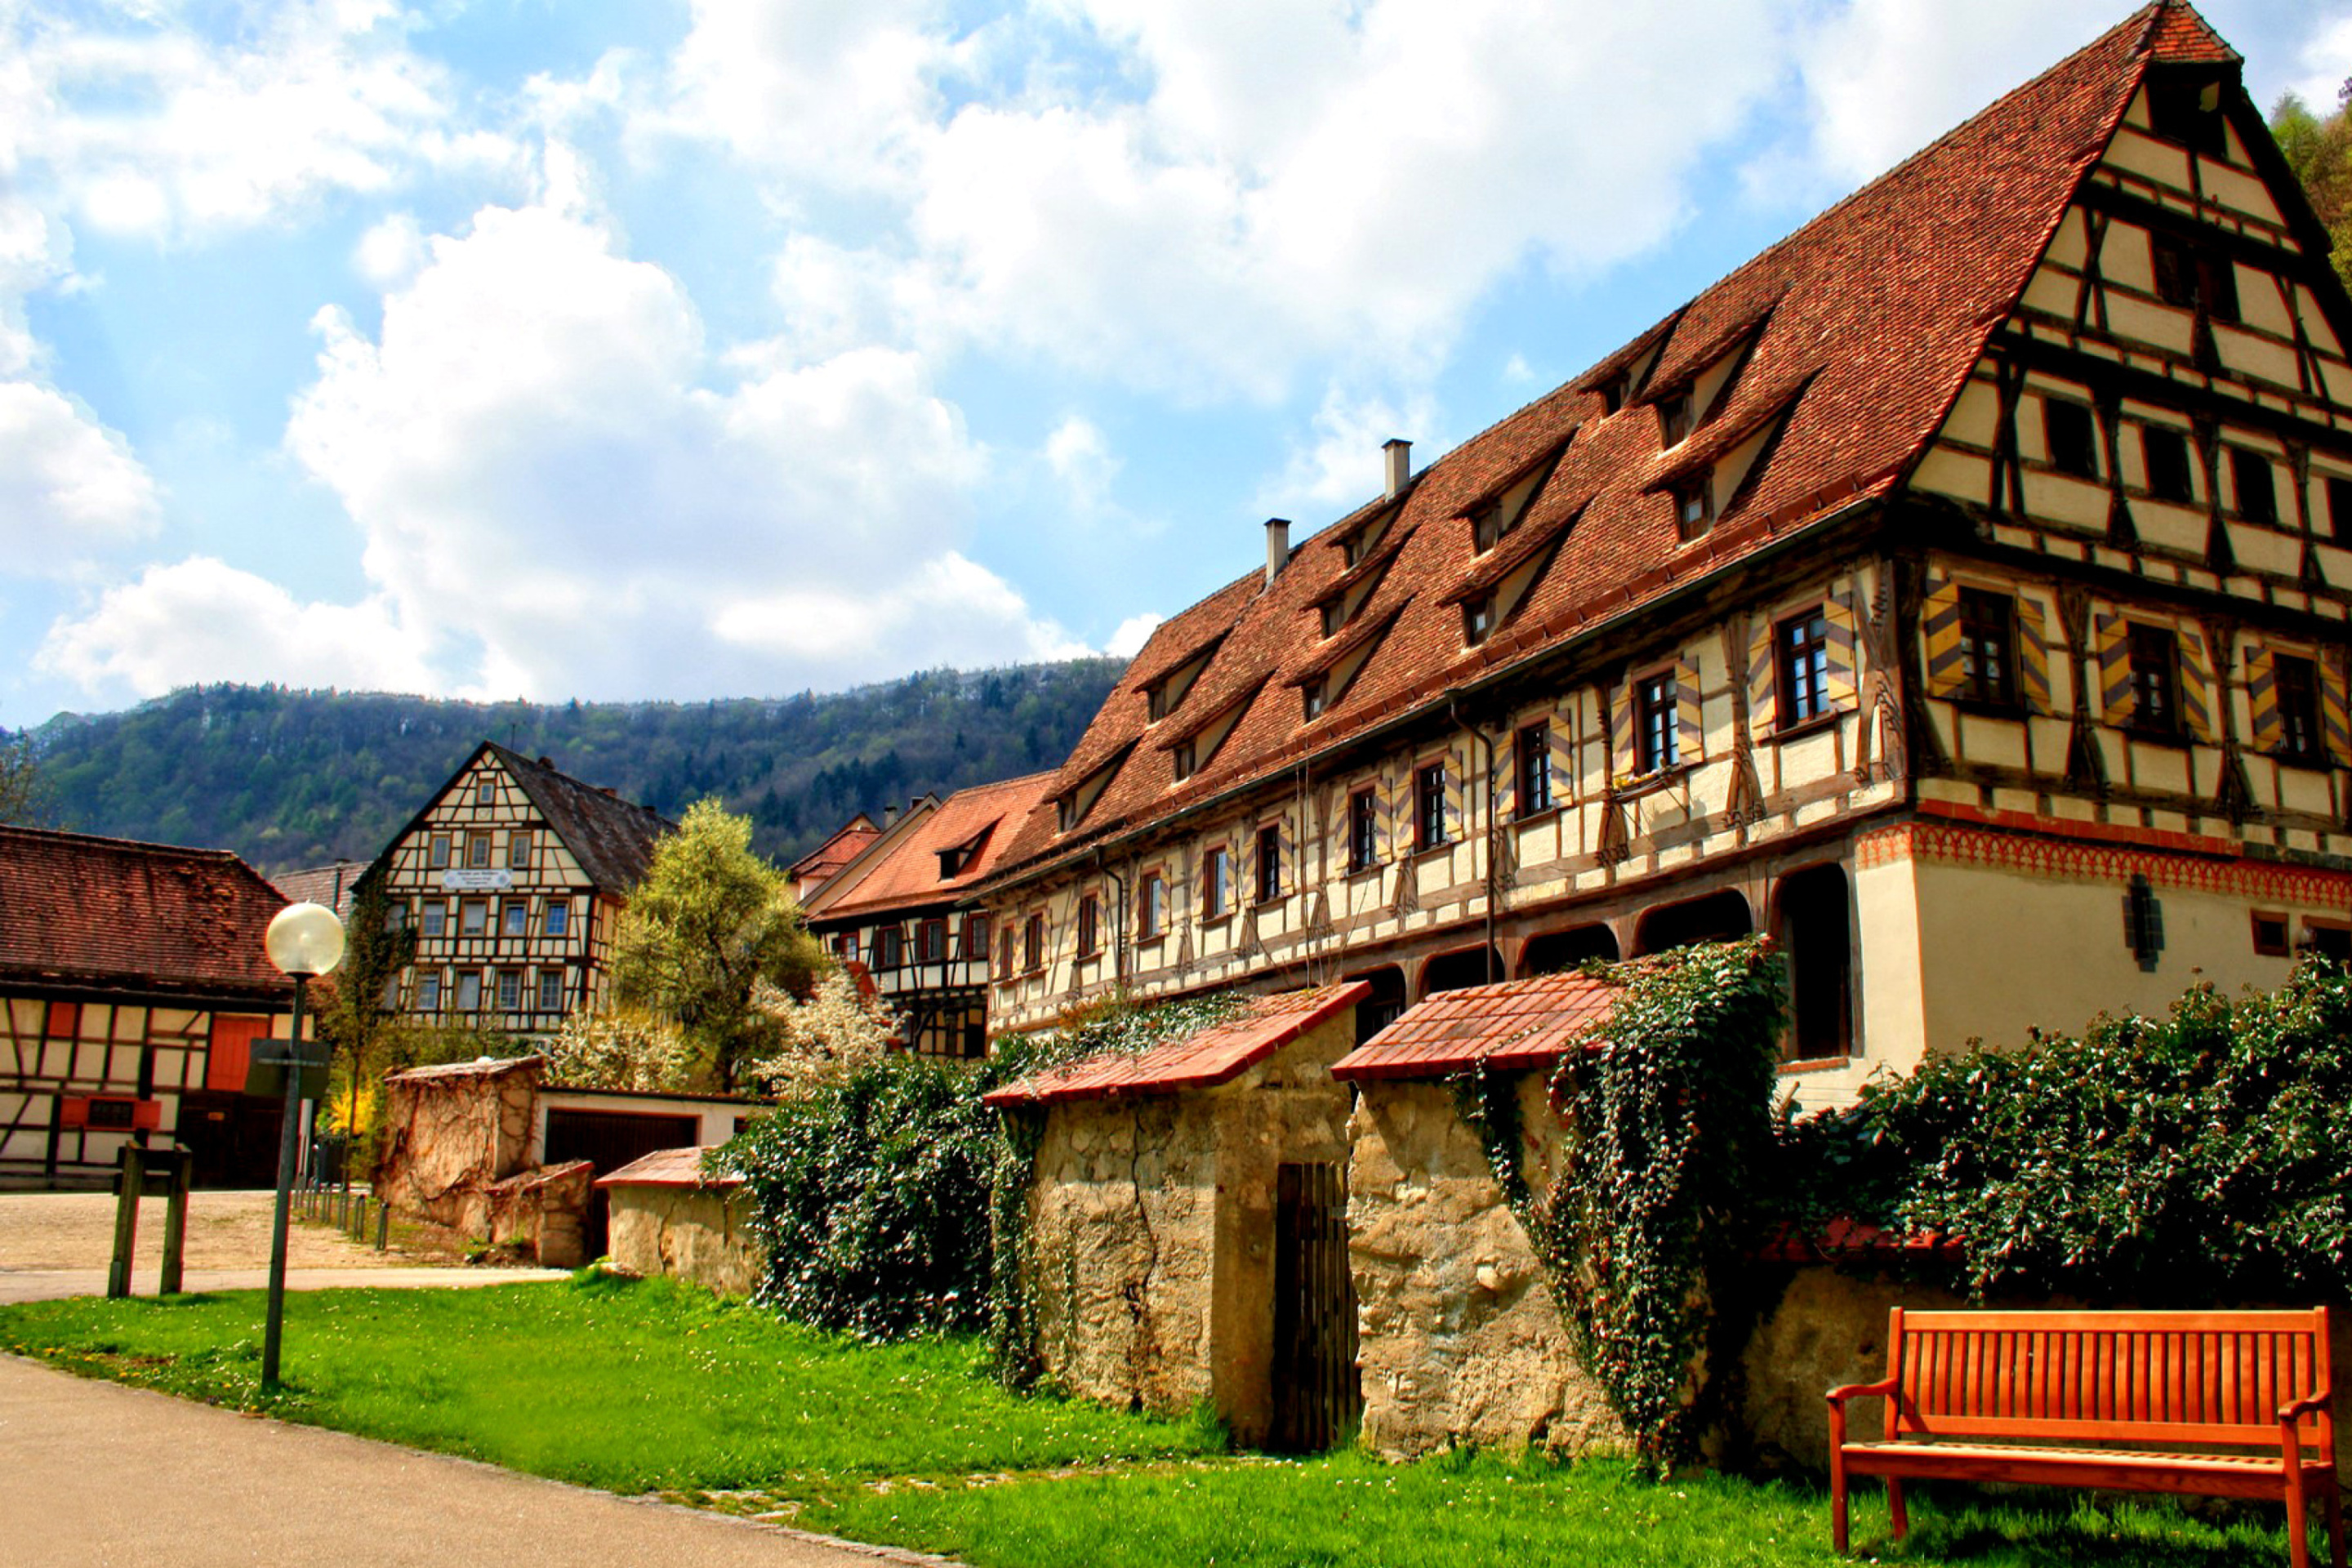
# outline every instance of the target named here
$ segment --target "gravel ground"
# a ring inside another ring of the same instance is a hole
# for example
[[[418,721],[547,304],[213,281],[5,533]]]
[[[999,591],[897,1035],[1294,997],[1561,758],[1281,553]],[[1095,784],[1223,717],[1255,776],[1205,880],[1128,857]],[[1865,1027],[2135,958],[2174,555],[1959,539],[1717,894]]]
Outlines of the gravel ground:
[[[112,1194],[100,1193],[0,1193],[0,1272],[106,1268],[111,1258],[116,1202]],[[186,1228],[184,1264],[189,1270],[266,1268],[269,1260],[273,1194],[267,1192],[206,1192],[192,1194]],[[296,1220],[289,1227],[289,1266],[297,1268],[367,1268],[414,1266],[418,1258],[353,1243],[332,1227]],[[142,1201],[134,1256],[134,1283],[143,1292],[152,1289],[161,1257],[166,1204],[160,1196]]]

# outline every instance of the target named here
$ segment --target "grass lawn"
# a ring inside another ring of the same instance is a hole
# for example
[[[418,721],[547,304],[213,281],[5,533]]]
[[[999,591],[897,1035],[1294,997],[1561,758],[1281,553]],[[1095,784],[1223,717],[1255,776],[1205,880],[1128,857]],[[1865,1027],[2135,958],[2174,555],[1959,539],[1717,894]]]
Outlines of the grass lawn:
[[[285,1395],[263,1401],[257,1381],[263,1300],[257,1292],[121,1302],[86,1300],[0,1309],[0,1346],[70,1369],[628,1493],[655,1491],[731,1511],[790,1517],[803,1528],[943,1552],[982,1568],[1157,1568],[1202,1563],[1266,1568],[1527,1568],[1528,1563],[1809,1565],[1833,1562],[1819,1489],[1706,1475],[1654,1487],[1609,1461],[1570,1465],[1449,1453],[1412,1466],[1385,1466],[1353,1453],[1297,1462],[1222,1456],[1214,1432],[1053,1399],[1012,1399],[987,1380],[970,1341],[877,1348],[801,1329],[675,1284],[591,1277],[574,1283],[457,1291],[333,1291],[289,1298]],[[1890,1549],[1882,1492],[1857,1497],[1855,1538],[1864,1560],[2010,1568],[2073,1564],[2138,1568],[2234,1568],[2287,1561],[2276,1510],[2224,1528],[2156,1504],[2113,1504],[2055,1492],[2048,1507],[1995,1507],[1931,1492],[1913,1508],[1913,1539]]]

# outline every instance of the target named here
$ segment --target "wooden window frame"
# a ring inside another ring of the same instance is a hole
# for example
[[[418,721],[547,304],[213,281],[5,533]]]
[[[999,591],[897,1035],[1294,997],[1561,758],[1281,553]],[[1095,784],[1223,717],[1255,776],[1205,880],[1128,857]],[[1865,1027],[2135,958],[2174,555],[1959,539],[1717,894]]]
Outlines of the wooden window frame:
[[[2052,470],[2063,476],[2095,483],[2102,479],[2100,453],[2101,431],[2098,414],[2091,405],[2071,398],[2044,394],[2042,401],[2045,453]],[[2078,428],[2070,424],[2078,418],[2082,422]],[[2062,451],[2061,434],[2065,437]]]
[[[1031,911],[1024,918],[1022,942],[1024,973],[1031,974],[1042,973],[1045,966],[1045,915],[1041,911]]]
[[[556,1013],[563,1010],[564,973],[558,969],[541,969],[536,973],[535,980],[536,1011],[542,1014]]]
[[[1319,676],[1301,684],[1302,708],[1302,722],[1312,721],[1319,718],[1328,710],[1328,677]]]
[[[551,897],[546,902],[541,923],[542,935],[548,939],[569,936],[570,900],[568,897]]]
[[[1712,469],[1675,482],[1670,489],[1677,537],[1684,543],[1695,542],[1710,532],[1717,520],[1713,492]]]
[[[1477,647],[1491,638],[1496,628],[1497,617],[1497,594],[1490,590],[1462,602],[1463,633],[1465,647]]]
[[[1469,513],[1475,555],[1490,552],[1505,535],[1502,521],[1502,506],[1499,500],[1486,501]]]
[[[1448,761],[1441,758],[1418,764],[1413,772],[1414,852],[1423,853],[1450,847],[1454,840],[1449,837],[1445,797],[1448,781]]]
[[[2180,637],[2175,628],[2139,621],[2126,621],[2126,663],[2134,695],[2128,731],[2143,738],[2176,741],[2182,736]]]
[[[1079,897],[1076,921],[1076,956],[1083,961],[1099,957],[1102,950],[1099,893],[1088,891]]]
[[[473,830],[468,833],[467,840],[467,868],[490,868],[493,863],[493,837],[488,830]]]
[[[1514,737],[1514,794],[1517,819],[1525,821],[1553,809],[1551,771],[1550,730],[1549,721],[1540,721],[1518,727]]]
[[[917,932],[917,963],[922,964],[945,963],[950,958],[947,922],[944,917],[924,919],[919,922]]]
[[[499,935],[502,938],[512,937],[528,939],[529,933],[529,900],[521,898],[509,898],[500,905]]]
[[[506,866],[510,870],[529,872],[532,868],[534,849],[534,835],[530,829],[514,829],[509,831]]]
[[[428,836],[427,869],[446,869],[453,863],[453,836],[447,833],[437,833]]]
[[[496,784],[494,779],[486,774],[478,776],[475,782],[475,793],[474,805],[478,808],[494,808],[496,805]]]
[[[2278,500],[2277,463],[2271,455],[2251,447],[2232,445],[2225,447],[2230,462],[2234,515],[2244,523],[2273,530],[2282,526]],[[2249,485],[2249,476],[2257,464],[2263,482],[2260,486]],[[2259,507],[2248,508],[2249,495],[2260,495],[2263,498]]]
[[[477,968],[458,969],[453,976],[451,1011],[463,1016],[478,1016],[483,1010],[482,971]],[[471,1003],[467,1000],[469,988],[472,995]]]
[[[444,994],[443,975],[437,970],[417,975],[415,1012],[436,1016],[443,1012],[445,999]]]
[[[496,972],[495,983],[497,1002],[495,1012],[510,1016],[521,1013],[524,994],[522,971],[511,968],[501,968]]]
[[[2339,543],[2352,543],[2352,476],[2320,475],[2328,511],[2328,526],[2322,537]]]
[[[1773,628],[1775,695],[1778,731],[1792,731],[1831,715],[1835,710],[1830,698],[1830,641],[1826,605],[1818,604],[1776,622]]]
[[[1255,858],[1255,878],[1256,902],[1263,905],[1276,903],[1283,898],[1279,824],[1258,825],[1254,840]]]
[[[1171,708],[1167,697],[1169,680],[1164,679],[1146,687],[1147,723],[1156,723],[1165,719]]]
[[[419,933],[421,938],[437,939],[447,935],[449,912],[446,899],[427,898],[420,907]]]
[[[1144,942],[1161,940],[1168,934],[1169,920],[1168,881],[1163,868],[1154,868],[1139,874],[1136,893],[1136,907],[1138,940]]]
[[[487,899],[464,899],[459,901],[457,935],[460,939],[490,937],[494,932],[490,913],[490,900]],[[479,911],[479,921],[469,921],[469,916]]]
[[[2304,934],[2300,948],[2306,952],[2326,954],[2344,962],[2352,962],[2352,922],[2331,918],[2305,915],[2303,919]]]
[[[2260,956],[2291,957],[2293,953],[2291,920],[2287,912],[2280,910],[2250,910],[2250,931],[2253,953]]]
[[[905,946],[903,931],[896,922],[876,926],[871,949],[873,957],[871,966],[875,973],[894,973],[904,966]]]
[[[961,959],[965,962],[976,962],[984,965],[988,963],[991,942],[991,920],[986,911],[966,911],[962,921],[960,937]]]
[[[1349,875],[1354,875],[1375,869],[1381,863],[1376,801],[1373,786],[1366,785],[1350,792],[1348,799],[1346,825]]]
[[[2278,715],[2280,741],[2273,754],[2285,762],[2316,766],[2326,766],[2322,692],[2323,677],[2315,660],[2305,656],[2273,652],[2272,656],[2273,689]],[[2290,705],[2290,687],[2294,687],[2294,703]],[[2297,672],[2290,680],[2289,670]]]
[[[1637,777],[1666,773],[1680,765],[1678,673],[1671,664],[1639,675],[1630,683],[1634,752]]]
[[[1958,589],[1958,631],[1961,651],[1958,701],[1978,710],[2012,715],[2021,710],[2017,597],[2013,594],[1963,584]],[[1988,674],[1987,645],[1991,645],[1995,669]]]
[[[1219,920],[1233,912],[1231,853],[1223,845],[1210,847],[1204,855],[1202,868],[1202,919],[1210,921]]]
[[[1696,426],[1695,393],[1689,387],[1658,399],[1657,405],[1662,447],[1670,449],[1686,440]]]
[[[2151,267],[2157,298],[2164,304],[2201,313],[2210,321],[2233,324],[2242,319],[2233,263],[2225,256],[2217,256],[2210,247],[2179,235],[2155,232],[2151,234]]]
[[[2193,447],[2193,433],[2167,425],[2144,423],[2141,427],[2142,458],[2147,491],[2151,499],[2171,504],[2189,506],[2196,505],[2195,474],[2198,466]],[[2178,456],[2177,487],[2169,482],[2177,474],[2168,458],[2163,465],[2161,477],[2168,482],[2159,484],[2158,449]]]
[[[1179,782],[1189,779],[1197,770],[1197,754],[1195,739],[1188,737],[1171,747],[1171,769],[1174,779]]]

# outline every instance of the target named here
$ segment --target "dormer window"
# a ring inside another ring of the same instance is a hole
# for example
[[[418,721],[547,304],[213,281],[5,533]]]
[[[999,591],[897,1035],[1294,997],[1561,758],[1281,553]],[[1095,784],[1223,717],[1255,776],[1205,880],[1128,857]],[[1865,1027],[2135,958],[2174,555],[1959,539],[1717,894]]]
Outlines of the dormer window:
[[[1463,607],[1465,646],[1475,647],[1484,643],[1491,635],[1495,626],[1496,606],[1496,595],[1491,591],[1464,603]]]
[[[1078,816],[1076,799],[1071,795],[1058,797],[1055,802],[1058,831],[1066,832],[1076,826]]]
[[[968,862],[969,853],[967,847],[960,846],[938,851],[940,880],[949,879],[961,873]]]
[[[1303,720],[1311,721],[1325,712],[1328,692],[1327,678],[1318,677],[1302,686]]]
[[[1196,770],[1196,752],[1194,741],[1188,738],[1172,748],[1172,767],[1175,779],[1180,781],[1189,778]]]
[[[1690,435],[1693,417],[1693,395],[1686,390],[1659,401],[1658,407],[1664,446],[1670,447],[1679,444]]]
[[[1712,488],[1709,475],[1703,474],[1675,486],[1672,492],[1679,537],[1685,542],[1695,540],[1708,532],[1714,520]]]
[[[1503,534],[1503,510],[1499,501],[1491,501],[1478,509],[1471,517],[1475,552],[1483,553],[1492,550]]]
[[[1326,602],[1320,607],[1321,636],[1328,638],[1344,627],[1348,622],[1345,597]]]
[[[1610,378],[1601,384],[1600,390],[1603,398],[1605,414],[1613,415],[1624,406],[1631,394],[1631,374],[1621,374]]]
[[[1168,683],[1164,680],[1151,685],[1146,689],[1148,721],[1156,722],[1165,718],[1170,707]]]

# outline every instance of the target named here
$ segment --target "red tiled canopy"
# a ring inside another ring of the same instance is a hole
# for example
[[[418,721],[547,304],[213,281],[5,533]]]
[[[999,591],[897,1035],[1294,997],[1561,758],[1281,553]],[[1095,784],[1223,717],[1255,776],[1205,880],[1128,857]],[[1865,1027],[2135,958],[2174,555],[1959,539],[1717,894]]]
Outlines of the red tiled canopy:
[[[1162,1094],[1213,1087],[1233,1079],[1302,1035],[1370,995],[1370,984],[1358,981],[1255,998],[1238,1016],[1194,1035],[1163,1043],[1138,1055],[1108,1053],[1024,1079],[987,1094],[985,1104],[1008,1107],[1129,1095]]]
[[[1612,1013],[1621,987],[1578,973],[1563,973],[1504,982],[1437,994],[1418,1004],[1334,1066],[1333,1077],[1345,1080],[1443,1077],[1479,1065],[1509,1070],[1544,1066],[1564,1055],[1588,1026]]]

